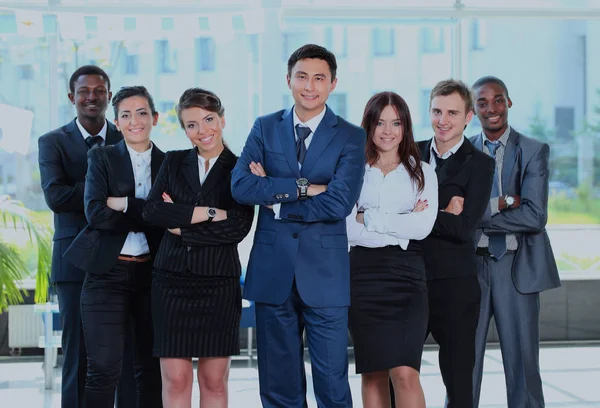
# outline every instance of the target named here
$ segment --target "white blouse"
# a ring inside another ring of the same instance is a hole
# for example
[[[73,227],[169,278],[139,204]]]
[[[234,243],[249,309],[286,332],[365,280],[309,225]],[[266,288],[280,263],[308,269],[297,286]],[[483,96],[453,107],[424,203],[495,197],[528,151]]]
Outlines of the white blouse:
[[[421,240],[429,235],[435,222],[438,211],[438,193],[437,176],[433,168],[425,162],[421,162],[425,183],[423,191],[419,193],[417,186],[413,184],[405,167],[401,164],[394,170],[384,176],[380,169],[366,165],[363,185],[359,199],[347,219],[347,232],[350,246],[361,246],[373,248],[382,247],[389,245],[399,245],[404,249],[408,248],[409,240]],[[412,212],[419,199],[428,201],[428,207],[423,212]],[[357,222],[356,217],[358,208],[364,209],[364,225]]]

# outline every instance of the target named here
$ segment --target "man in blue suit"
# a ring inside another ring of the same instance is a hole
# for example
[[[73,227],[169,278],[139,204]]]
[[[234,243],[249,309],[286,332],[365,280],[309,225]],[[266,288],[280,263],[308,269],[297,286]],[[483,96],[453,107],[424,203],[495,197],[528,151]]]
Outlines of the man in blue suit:
[[[476,359],[474,371],[474,406],[478,408],[487,334],[491,317],[494,316],[498,332],[506,380],[508,408],[532,407],[538,408],[545,407],[539,365],[539,292],[561,286],[558,271],[545,227],[547,223],[549,162],[549,145],[525,136],[508,126],[508,111],[512,104],[506,85],[498,77],[482,77],[472,86],[475,110],[483,129],[482,133],[471,138],[472,145],[495,159],[496,171],[488,208],[475,235],[475,239],[481,297],[479,320],[476,335]]]
[[[319,408],[352,407],[352,402],[347,375],[348,309],[350,300],[349,259],[345,221],[358,197],[364,173],[366,133],[334,114],[326,105],[327,97],[336,87],[336,59],[332,53],[318,45],[306,45],[293,52],[288,61],[287,81],[295,102],[294,107],[261,117],[256,120],[232,175],[232,192],[235,199],[243,204],[260,205],[259,217],[245,282],[244,298],[256,301],[258,359],[261,401],[264,407],[298,408],[306,407],[306,383],[303,354],[303,333],[305,329],[311,359],[314,390]]]

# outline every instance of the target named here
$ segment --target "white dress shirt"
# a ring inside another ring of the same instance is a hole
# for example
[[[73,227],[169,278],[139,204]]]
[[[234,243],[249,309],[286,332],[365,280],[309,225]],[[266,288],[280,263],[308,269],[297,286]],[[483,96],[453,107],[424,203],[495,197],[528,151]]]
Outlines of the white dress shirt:
[[[97,135],[92,135],[83,127],[78,118],[76,118],[76,124],[80,131],[83,137],[84,141],[85,141],[87,137],[91,136],[95,136]],[[102,137],[103,141],[100,146],[104,146],[106,142],[107,128],[107,124],[106,119],[104,125],[98,134],[98,136]]]
[[[408,248],[409,240],[422,240],[430,234],[437,216],[438,208],[438,199],[437,176],[432,167],[425,162],[421,162],[425,183],[423,191],[419,192],[417,187],[412,181],[405,167],[401,164],[394,170],[384,176],[380,169],[367,165],[360,197],[347,219],[347,227],[348,239],[350,246],[362,246],[372,248],[382,247],[390,245],[398,245],[404,249]],[[425,210],[418,212],[412,212],[419,199],[428,201],[428,206]],[[356,221],[357,208],[364,209],[364,225]]]
[[[202,185],[206,179],[207,176],[210,171],[213,167],[219,156],[215,157],[209,159],[209,167],[207,171],[205,167],[206,165],[206,160],[202,156],[198,155],[199,175],[200,184]]]
[[[146,199],[150,191],[151,185],[151,161],[152,143],[149,149],[141,154],[127,146],[128,151],[130,156],[133,169],[135,186],[135,198]],[[143,232],[129,232],[125,242],[121,250],[121,254],[135,256],[146,254],[150,252],[146,237]],[[128,205],[127,203],[124,212],[127,211]]]
[[[309,135],[305,140],[305,144],[307,151],[312,140],[314,133],[324,117],[327,108],[325,106],[321,113],[306,122],[302,122],[299,118],[294,107],[293,112],[293,129],[295,137],[295,141],[299,140],[296,131],[296,125],[300,125],[302,127],[307,127],[311,129],[311,133]],[[280,213],[281,203],[276,203],[278,204],[274,204],[272,208],[275,214],[275,219],[280,219]],[[303,167],[298,163],[299,168]]]

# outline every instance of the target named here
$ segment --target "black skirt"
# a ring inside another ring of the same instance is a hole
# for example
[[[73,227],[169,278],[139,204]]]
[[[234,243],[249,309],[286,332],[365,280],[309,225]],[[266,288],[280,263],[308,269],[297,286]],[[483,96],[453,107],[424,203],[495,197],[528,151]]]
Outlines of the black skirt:
[[[221,357],[239,354],[239,328],[241,313],[241,291],[239,278],[221,277],[200,277],[191,274],[183,276],[155,269],[153,274],[152,291],[152,314],[154,330],[154,355],[158,357],[188,358],[193,357]]]
[[[397,245],[377,248],[353,247],[350,252],[351,276],[351,305],[349,311],[349,323],[354,345],[356,373],[365,373],[386,370],[400,366],[409,366],[419,371],[428,322],[428,305],[426,277],[423,255],[419,244],[411,241],[406,251]]]

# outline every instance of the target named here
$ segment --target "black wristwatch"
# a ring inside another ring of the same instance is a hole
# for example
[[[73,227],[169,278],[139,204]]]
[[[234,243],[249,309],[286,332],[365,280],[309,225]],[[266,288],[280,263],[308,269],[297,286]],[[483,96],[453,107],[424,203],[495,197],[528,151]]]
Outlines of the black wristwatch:
[[[299,196],[298,198],[301,200],[307,199],[308,197],[307,192],[309,185],[310,187],[310,182],[305,178],[300,178],[296,180],[296,184],[298,188]]]
[[[215,208],[209,207],[207,210],[207,214],[208,218],[207,221],[210,222],[214,219],[217,213]]]
[[[515,199],[513,196],[509,195],[505,195],[504,197],[505,205],[506,203],[506,208],[513,208],[513,207],[515,203]]]

